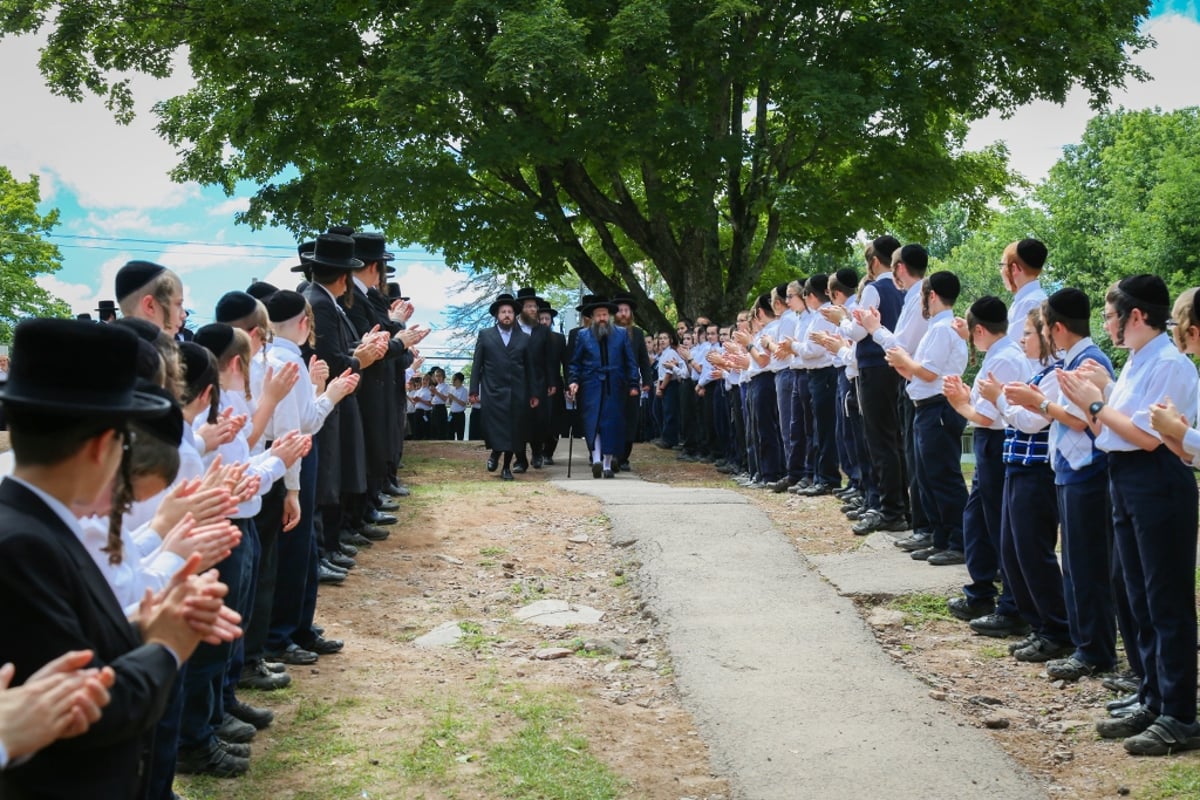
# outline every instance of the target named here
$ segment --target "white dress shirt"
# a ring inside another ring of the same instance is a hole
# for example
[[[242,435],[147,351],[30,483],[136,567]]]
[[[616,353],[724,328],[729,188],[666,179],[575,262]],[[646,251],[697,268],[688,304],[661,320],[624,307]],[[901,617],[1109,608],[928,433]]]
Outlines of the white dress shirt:
[[[1197,412],[1197,371],[1191,361],[1176,348],[1169,334],[1161,333],[1139,350],[1131,353],[1114,386],[1108,405],[1130,417],[1135,426],[1156,438],[1162,439],[1150,426],[1150,409],[1153,404],[1162,402],[1169,397],[1191,425],[1195,423]],[[1110,452],[1134,451],[1140,449],[1104,425],[1096,438],[1096,448]]]
[[[953,328],[954,315],[951,310],[944,310],[929,320],[928,329],[920,340],[913,358],[922,367],[934,373],[936,377],[931,382],[914,375],[905,388],[912,401],[931,399],[943,393],[943,380],[946,375],[961,375],[967,364],[968,352],[966,343]]]
[[[988,350],[973,384],[971,395],[971,404],[979,414],[992,419],[992,423],[986,428],[992,430],[1005,430],[1006,424],[997,407],[981,396],[978,389],[979,383],[988,377],[989,373],[1001,384],[1012,382],[1028,382],[1034,373],[1030,366],[1030,360],[1025,355],[1023,350],[1007,335],[992,344]]]

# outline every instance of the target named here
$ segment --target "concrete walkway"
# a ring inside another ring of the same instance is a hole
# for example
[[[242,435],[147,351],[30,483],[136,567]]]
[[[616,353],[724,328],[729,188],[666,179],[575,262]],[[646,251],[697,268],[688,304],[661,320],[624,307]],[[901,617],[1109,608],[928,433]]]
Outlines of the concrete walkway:
[[[730,779],[736,797],[745,800],[796,800],[800,798],[886,798],[890,800],[1025,800],[1047,796],[1041,786],[1005,755],[982,730],[963,724],[951,708],[928,697],[928,689],[885,655],[847,597],[822,578],[821,567],[804,558],[766,516],[736,491],[672,487],[646,482],[627,472],[612,480],[592,480],[584,455],[577,452],[571,480],[565,480],[565,464],[549,469],[556,486],[600,498],[613,526],[613,539],[636,538],[639,587],[662,624],[683,698],[711,751],[716,771]],[[849,558],[825,557],[846,584],[866,585],[853,560],[876,560],[867,573],[907,560],[878,539]],[[912,576],[959,584],[962,576],[916,564]]]

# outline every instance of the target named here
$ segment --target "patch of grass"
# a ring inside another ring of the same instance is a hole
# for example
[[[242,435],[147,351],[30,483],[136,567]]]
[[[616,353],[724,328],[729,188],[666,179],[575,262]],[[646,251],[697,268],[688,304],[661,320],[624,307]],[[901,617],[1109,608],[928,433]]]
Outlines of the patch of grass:
[[[474,727],[462,708],[452,701],[444,703],[435,709],[431,722],[422,733],[415,746],[400,755],[399,765],[404,774],[411,778],[425,780],[444,779],[455,764],[458,755],[466,749],[464,738],[473,731]]]
[[[620,575],[613,578],[610,582],[611,586],[616,587],[620,587],[625,585],[629,582],[625,575]]]
[[[495,560],[489,559],[482,559],[476,563],[478,566],[484,568],[489,568],[494,567],[498,564]]]
[[[945,598],[939,595],[928,593],[915,593],[894,598],[888,603],[886,607],[901,611],[905,616],[905,624],[914,625],[919,625],[936,620],[952,620],[953,618],[948,611]]]
[[[985,645],[980,647],[979,653],[982,657],[992,659],[1002,659],[1010,656],[1006,647],[997,645]]]
[[[487,557],[496,557],[504,554],[508,551],[505,548],[497,546],[489,546],[479,549],[479,555]]]
[[[465,620],[458,623],[459,628],[463,631],[463,635],[454,646],[476,653],[481,651],[491,644],[500,641],[499,637],[487,635],[483,632],[482,624]]]
[[[1200,797],[1200,764],[1193,761],[1178,761],[1168,766],[1162,775],[1148,786],[1144,797],[1148,800],[1173,800],[1177,798],[1193,798]]]

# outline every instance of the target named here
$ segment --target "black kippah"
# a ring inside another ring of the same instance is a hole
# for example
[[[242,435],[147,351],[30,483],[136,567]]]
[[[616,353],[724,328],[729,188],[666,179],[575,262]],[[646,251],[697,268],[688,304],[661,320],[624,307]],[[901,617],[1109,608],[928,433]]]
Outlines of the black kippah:
[[[184,425],[181,409],[176,400],[169,392],[156,384],[141,381],[137,387],[137,391],[155,396],[166,400],[170,405],[166,413],[160,416],[142,420],[137,423],[156,438],[173,447],[179,447],[182,440]]]
[[[133,331],[137,337],[142,340],[149,343],[154,344],[162,332],[159,327],[145,319],[134,317],[125,317],[113,323]]]
[[[116,276],[115,283],[115,291],[118,302],[124,299],[145,285],[167,269],[162,266],[149,261],[133,260],[121,267]]]
[[[919,244],[908,244],[901,248],[900,255],[900,260],[913,272],[919,275],[923,275],[928,266],[928,254],[925,248]]]
[[[774,286],[774,290],[781,302],[786,302],[786,298],[788,286],[787,282]],[[801,281],[802,285],[803,281]]]
[[[884,235],[877,238],[872,241],[872,247],[876,257],[886,264],[890,265],[893,253],[900,247],[900,243],[894,236],[888,235]]]
[[[293,319],[305,311],[307,302],[303,295],[289,290],[280,290],[271,295],[265,302],[270,320],[273,324],[283,322]]]
[[[970,306],[970,313],[977,322],[997,324],[1007,322],[1007,307],[1001,299],[995,296],[984,296]]]
[[[1041,270],[1047,258],[1047,248],[1041,241],[1031,238],[1026,238],[1017,243],[1016,248],[1017,254],[1023,263],[1035,270]]]
[[[961,283],[956,274],[950,271],[942,270],[929,275],[927,279],[931,290],[937,294],[946,304],[952,304],[956,301],[961,291]],[[1001,319],[1006,319],[1006,310],[1000,302]],[[971,310],[974,311],[974,305]]]
[[[809,291],[813,291],[823,295],[828,295],[828,290],[829,276],[826,274],[815,274],[808,279],[806,283],[806,287]]]
[[[1084,321],[1090,319],[1090,302],[1087,294],[1076,288],[1067,287],[1059,290],[1050,295],[1047,299],[1048,306],[1060,316],[1068,320]]]
[[[1139,274],[1122,279],[1118,284],[1118,289],[1135,301],[1135,304],[1163,308],[1170,307],[1169,292],[1165,283],[1159,276],[1151,274]]]
[[[184,380],[191,395],[198,394],[197,389],[212,383],[217,380],[217,374],[213,366],[211,353],[202,345],[192,341],[179,344],[180,360],[184,373]]]
[[[215,318],[217,322],[232,322],[244,319],[253,314],[257,306],[257,300],[252,295],[242,291],[233,291],[225,294],[217,301],[215,312]]]
[[[263,300],[278,290],[278,287],[266,282],[256,281],[247,288],[246,292],[250,295],[259,300]]]
[[[209,350],[219,360],[229,347],[235,337],[234,328],[224,323],[212,323],[202,327],[195,333],[193,341]]]
[[[854,290],[858,286],[859,277],[856,270],[852,268],[847,267],[837,270],[834,276],[838,283],[847,289]]]

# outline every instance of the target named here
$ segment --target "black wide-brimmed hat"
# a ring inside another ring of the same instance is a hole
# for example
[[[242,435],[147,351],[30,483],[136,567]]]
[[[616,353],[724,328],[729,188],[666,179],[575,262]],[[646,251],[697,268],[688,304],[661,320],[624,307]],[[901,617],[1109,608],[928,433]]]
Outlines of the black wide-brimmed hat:
[[[611,303],[618,305],[629,305],[631,312],[636,311],[637,305],[636,299],[630,292],[622,291],[614,294],[611,299]]]
[[[297,250],[300,259],[300,263],[290,268],[290,272],[304,273],[307,275],[311,269],[311,265],[305,261],[305,255],[313,253],[316,246],[316,241],[305,241],[298,245]]]
[[[519,288],[516,295],[516,299],[519,305],[523,305],[527,300],[534,300],[540,305],[543,300],[542,298],[538,296],[536,290],[530,287]]]
[[[600,296],[596,296],[592,303],[583,307],[581,313],[586,316],[591,316],[596,309],[603,308],[607,309],[611,315],[617,314],[617,305]]]
[[[171,405],[161,398],[135,391],[138,338],[129,328],[60,319],[34,319],[19,324],[14,332],[12,357],[7,382],[0,386],[0,402],[8,407],[36,412],[45,415],[88,418],[141,418],[159,416],[167,412]],[[58,363],[65,352],[71,355],[71,369],[62,369]]]
[[[88,322],[92,322],[94,321],[90,313],[85,312],[85,313],[76,314],[76,319],[81,321]]]
[[[549,313],[552,319],[557,317],[559,312],[553,308],[549,302],[543,299],[539,303],[539,315],[542,313]]]
[[[351,237],[334,234],[323,234],[317,237],[313,251],[301,254],[302,261],[309,267],[315,267],[319,266],[335,270],[354,271],[363,268],[363,262],[355,256],[355,242]]]
[[[581,314],[586,313],[585,309],[591,305],[603,299],[602,297],[592,294],[584,295],[579,306],[576,306],[575,310]]]
[[[108,313],[116,314],[117,310],[116,302],[112,300],[98,300],[98,306],[95,310],[101,314]]]
[[[392,300],[410,301],[410,297],[401,295],[401,289],[399,284],[395,282],[388,282],[386,285],[387,293],[387,297]]]
[[[489,309],[489,315],[496,317],[499,308],[506,305],[512,307],[515,313],[519,313],[520,305],[518,301],[509,293],[501,293],[491,305]]]
[[[356,232],[351,237],[355,243],[355,257],[361,260],[365,263],[379,261],[389,262],[394,260],[394,254],[386,250],[386,241],[382,234],[375,232]]]

